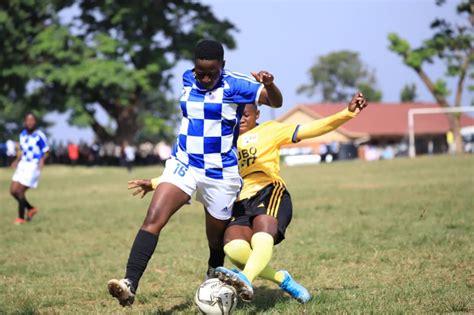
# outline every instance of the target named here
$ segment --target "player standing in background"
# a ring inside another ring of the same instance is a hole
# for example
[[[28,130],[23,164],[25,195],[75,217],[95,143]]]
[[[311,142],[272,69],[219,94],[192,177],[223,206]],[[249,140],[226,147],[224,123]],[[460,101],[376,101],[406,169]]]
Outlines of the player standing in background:
[[[26,216],[26,220],[30,221],[34,215],[38,212],[38,209],[30,204],[26,198],[26,191],[30,188],[37,188],[41,170],[49,153],[49,148],[45,134],[41,131],[37,129],[37,118],[32,112],[25,115],[24,124],[25,129],[20,133],[19,142],[19,148],[17,156],[10,166],[17,169],[12,178],[12,182],[10,188],[10,193],[18,201],[18,216],[13,223],[17,224],[21,224],[25,223],[25,210],[27,210]]]
[[[232,206],[242,186],[242,180],[239,174],[237,151],[236,147],[240,121],[245,104],[267,104],[273,107],[280,107],[282,103],[282,95],[274,83],[273,75],[265,71],[252,74],[255,79],[225,70],[224,51],[220,43],[210,40],[203,40],[197,44],[194,54],[194,67],[183,74],[183,89],[180,104],[183,116],[179,133],[172,158],[166,161],[165,169],[149,206],[147,214],[131,248],[124,279],[119,280],[113,279],[108,282],[108,289],[111,295],[116,298],[122,306],[132,305],[141,277],[157,245],[160,232],[172,215],[190,200],[192,194],[196,192],[196,199],[204,205],[206,218],[206,231],[210,252],[208,274],[213,273],[214,268],[223,265],[225,254],[223,250],[223,235],[231,214]]]
[[[252,104],[246,106],[240,125],[240,136],[238,140],[240,174],[244,180],[244,187],[233,209],[233,217],[225,233],[224,242],[224,251],[234,265],[242,269],[242,272],[220,267],[216,268],[216,274],[219,279],[233,286],[244,301],[251,301],[253,297],[252,281],[258,276],[273,281],[293,297],[302,303],[308,302],[311,297],[310,293],[302,286],[295,281],[288,272],[283,270],[277,271],[268,266],[271,259],[273,246],[279,243],[284,239],[286,229],[292,219],[292,202],[285,183],[280,175],[279,156],[280,147],[285,144],[295,143],[305,139],[313,138],[331,131],[357,115],[368,103],[361,92],[355,94],[346,109],[331,116],[302,125],[285,124],[274,121],[269,121],[260,125],[256,122],[259,116],[259,112],[256,106]]]

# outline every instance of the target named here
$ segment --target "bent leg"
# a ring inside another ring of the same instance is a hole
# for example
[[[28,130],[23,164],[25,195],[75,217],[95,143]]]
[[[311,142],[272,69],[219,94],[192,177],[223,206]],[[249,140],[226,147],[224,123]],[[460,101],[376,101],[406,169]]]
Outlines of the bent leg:
[[[224,179],[216,179],[210,178],[200,175],[198,178],[198,183],[196,193],[196,200],[202,203],[205,209],[206,217],[206,234],[210,251],[209,264],[209,270],[223,265],[225,256],[223,249],[223,239],[225,230],[229,222],[231,216],[232,208],[239,191],[240,191],[242,182],[240,177]]]
[[[246,226],[237,225],[233,225],[228,227],[225,233],[224,240],[225,245],[224,250],[225,253],[229,258],[232,263],[240,269],[243,270],[252,251],[250,244],[250,240],[252,235],[252,231],[250,227]]]
[[[10,190],[10,194],[17,200],[18,204],[18,218],[24,219],[25,217],[25,210],[28,206],[30,204],[26,201],[25,194],[29,187],[25,186],[18,182],[14,181],[11,183]]]
[[[127,268],[125,278],[130,280],[134,291],[138,288],[139,281],[146,268],[148,261],[150,260],[158,242],[159,233],[169,220],[173,214],[189,201],[190,196],[174,185],[169,183],[161,183],[157,188],[154,194],[148,209],[147,214],[141,228],[138,232],[132,246],[127,264]]]
[[[242,225],[233,225],[228,227],[225,233],[224,242],[225,244],[224,249],[225,253],[229,258],[232,263],[243,271],[252,252],[251,241],[253,232],[250,227]],[[284,278],[284,273],[278,272],[267,264],[267,266],[262,270],[258,276],[264,279],[269,280],[277,284],[281,284]]]
[[[155,235],[159,234],[161,230],[166,224],[174,213],[189,201],[190,196],[174,185],[170,183],[165,182],[158,185],[157,189],[155,191],[149,206],[146,216],[142,225],[141,229]]]
[[[252,252],[242,273],[252,282],[265,268],[271,260],[274,242],[274,238],[277,234],[278,222],[276,218],[268,215],[257,215],[253,221],[253,234],[251,240]]]

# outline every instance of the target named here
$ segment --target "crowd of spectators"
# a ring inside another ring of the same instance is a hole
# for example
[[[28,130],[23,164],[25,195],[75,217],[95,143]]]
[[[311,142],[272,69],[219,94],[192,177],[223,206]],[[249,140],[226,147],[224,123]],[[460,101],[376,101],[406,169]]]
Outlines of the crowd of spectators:
[[[52,164],[80,165],[89,166],[126,166],[130,171],[132,166],[145,165],[163,164],[165,160],[169,158],[171,154],[171,147],[162,141],[156,144],[147,141],[136,146],[130,145],[125,141],[122,145],[118,145],[111,142],[102,144],[96,143],[90,144],[83,142],[78,143],[70,142],[66,144],[62,142],[52,142],[50,145],[50,154],[47,163]],[[0,142],[0,166],[4,167],[9,166],[16,156],[16,144],[12,139],[5,142]]]

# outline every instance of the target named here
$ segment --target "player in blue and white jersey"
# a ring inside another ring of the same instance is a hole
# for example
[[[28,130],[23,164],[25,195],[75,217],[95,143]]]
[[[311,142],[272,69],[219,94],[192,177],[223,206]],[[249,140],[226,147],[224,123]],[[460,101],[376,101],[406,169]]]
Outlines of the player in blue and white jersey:
[[[29,113],[25,116],[24,123],[25,129],[20,133],[19,142],[19,148],[17,157],[12,163],[12,167],[17,169],[12,178],[10,190],[11,195],[18,201],[18,216],[14,223],[17,224],[22,224],[26,222],[25,217],[25,211],[27,209],[26,218],[29,222],[38,211],[38,209],[30,204],[26,198],[26,191],[30,188],[37,188],[41,170],[49,153],[49,148],[45,134],[41,131],[37,129],[37,118],[33,113]]]
[[[279,108],[282,104],[282,96],[274,81],[273,75],[266,71],[252,72],[253,78],[226,70],[222,44],[211,40],[203,40],[196,45],[194,57],[194,68],[183,73],[183,89],[180,102],[183,117],[172,158],[167,160],[164,171],[158,182],[146,216],[132,246],[124,279],[119,280],[113,279],[109,281],[108,288],[111,295],[117,298],[122,306],[132,305],[140,279],[157,245],[160,232],[173,214],[190,201],[192,194],[196,193],[196,199],[204,205],[206,218],[206,231],[210,252],[208,274],[211,275],[213,269],[223,265],[225,254],[223,250],[223,235],[232,213],[232,206],[242,186],[242,180],[239,174],[237,150],[236,146],[240,121],[246,103],[263,104]]]

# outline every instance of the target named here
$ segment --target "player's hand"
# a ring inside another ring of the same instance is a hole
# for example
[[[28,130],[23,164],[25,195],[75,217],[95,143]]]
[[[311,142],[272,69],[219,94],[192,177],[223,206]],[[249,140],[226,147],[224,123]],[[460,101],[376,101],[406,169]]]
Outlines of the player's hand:
[[[42,158],[39,162],[39,166],[40,170],[42,170],[45,164],[44,160]]]
[[[151,180],[143,179],[138,179],[136,180],[132,180],[128,182],[128,189],[130,190],[135,189],[135,191],[131,194],[134,196],[139,194],[142,193],[141,198],[143,198],[148,192],[153,191]]]
[[[11,164],[11,168],[16,168],[18,164],[18,160],[14,160]]]
[[[357,114],[363,110],[368,104],[367,101],[364,96],[361,92],[357,92],[352,98],[348,106],[348,110]]]
[[[251,72],[252,76],[257,80],[255,81],[262,83],[266,86],[273,84],[274,78],[274,76],[270,73],[266,71],[261,71],[257,73],[255,72]]]

